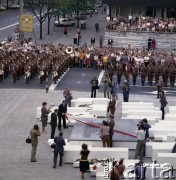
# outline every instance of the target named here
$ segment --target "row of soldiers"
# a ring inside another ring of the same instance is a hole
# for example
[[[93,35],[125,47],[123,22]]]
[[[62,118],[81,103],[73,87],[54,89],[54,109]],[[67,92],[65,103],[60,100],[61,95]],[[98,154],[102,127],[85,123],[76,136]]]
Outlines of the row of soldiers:
[[[138,74],[140,73],[141,81],[141,85],[144,86],[145,86],[146,79],[148,79],[148,83],[151,87],[153,83],[154,80],[156,85],[157,84],[158,84],[159,77],[162,77],[164,85],[166,88],[168,85],[169,80],[170,82],[170,86],[173,87],[174,87],[176,76],[176,64],[172,63],[174,62],[168,63],[164,62],[166,63],[156,62],[158,63],[149,62],[147,65],[143,63],[139,64],[136,64],[132,65],[128,63],[125,64],[125,68],[123,63],[119,62],[117,66],[117,80],[119,85],[121,81],[121,79],[123,75],[127,77],[125,69],[127,68],[129,68],[129,72],[131,76],[133,79],[133,85],[135,85]],[[128,80],[130,79],[125,78]]]
[[[15,49],[7,47],[4,46],[4,47],[0,49],[0,82],[4,82],[2,81],[10,76],[14,77],[13,78],[13,83],[15,83],[21,78],[25,78],[25,82],[27,83],[31,80],[36,76],[38,75],[39,83],[42,84],[45,80],[47,83],[50,73],[54,82],[52,83],[56,83],[57,81],[68,68],[68,62],[67,55],[61,47],[57,49],[51,44],[44,44],[39,47],[40,46],[34,46],[27,49],[26,49],[22,47]]]

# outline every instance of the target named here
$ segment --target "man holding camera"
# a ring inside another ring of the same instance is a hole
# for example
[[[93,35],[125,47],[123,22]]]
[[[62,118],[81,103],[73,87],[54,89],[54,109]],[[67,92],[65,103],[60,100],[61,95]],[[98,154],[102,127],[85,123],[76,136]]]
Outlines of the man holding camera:
[[[36,157],[36,153],[38,142],[38,136],[40,136],[41,132],[40,134],[40,130],[39,127],[36,123],[33,128],[30,130],[31,140],[32,149],[31,154],[31,162],[37,162],[36,158],[35,155]]]

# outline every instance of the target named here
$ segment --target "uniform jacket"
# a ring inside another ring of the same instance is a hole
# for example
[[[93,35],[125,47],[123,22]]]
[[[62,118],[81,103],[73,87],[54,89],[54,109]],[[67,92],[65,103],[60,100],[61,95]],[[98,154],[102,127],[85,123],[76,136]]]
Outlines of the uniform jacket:
[[[34,145],[38,145],[38,136],[40,136],[40,132],[33,128],[33,130],[32,128],[30,132],[31,138],[31,144]]]

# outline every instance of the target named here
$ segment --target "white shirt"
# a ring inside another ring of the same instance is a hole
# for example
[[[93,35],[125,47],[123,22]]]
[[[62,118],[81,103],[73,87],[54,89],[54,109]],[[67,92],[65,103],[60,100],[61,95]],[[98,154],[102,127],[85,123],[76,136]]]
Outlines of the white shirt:
[[[136,135],[137,135],[137,139],[140,140],[144,140],[145,138],[145,131],[143,130],[138,130],[138,127],[135,131]]]

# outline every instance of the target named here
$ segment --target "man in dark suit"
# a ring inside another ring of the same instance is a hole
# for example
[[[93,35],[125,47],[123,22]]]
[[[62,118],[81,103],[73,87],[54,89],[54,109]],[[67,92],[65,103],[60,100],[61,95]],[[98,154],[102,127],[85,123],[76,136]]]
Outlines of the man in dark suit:
[[[64,129],[68,128],[66,125],[66,117],[67,109],[67,105],[65,99],[64,101],[63,99],[62,104],[59,105],[57,114],[58,116],[58,121],[59,119],[58,126],[58,130],[61,131],[61,119],[63,119],[63,128],[66,128]]]
[[[53,113],[51,115],[51,123],[50,121],[51,129],[51,139],[54,139],[55,131],[57,124],[57,114],[58,110],[56,108]]]
[[[63,138],[63,132],[59,132],[59,136],[54,138],[55,145],[54,152],[53,167],[54,168],[56,168],[57,162],[57,158],[59,153],[60,157],[59,166],[62,166],[62,158],[64,154],[64,150],[65,140]]]

